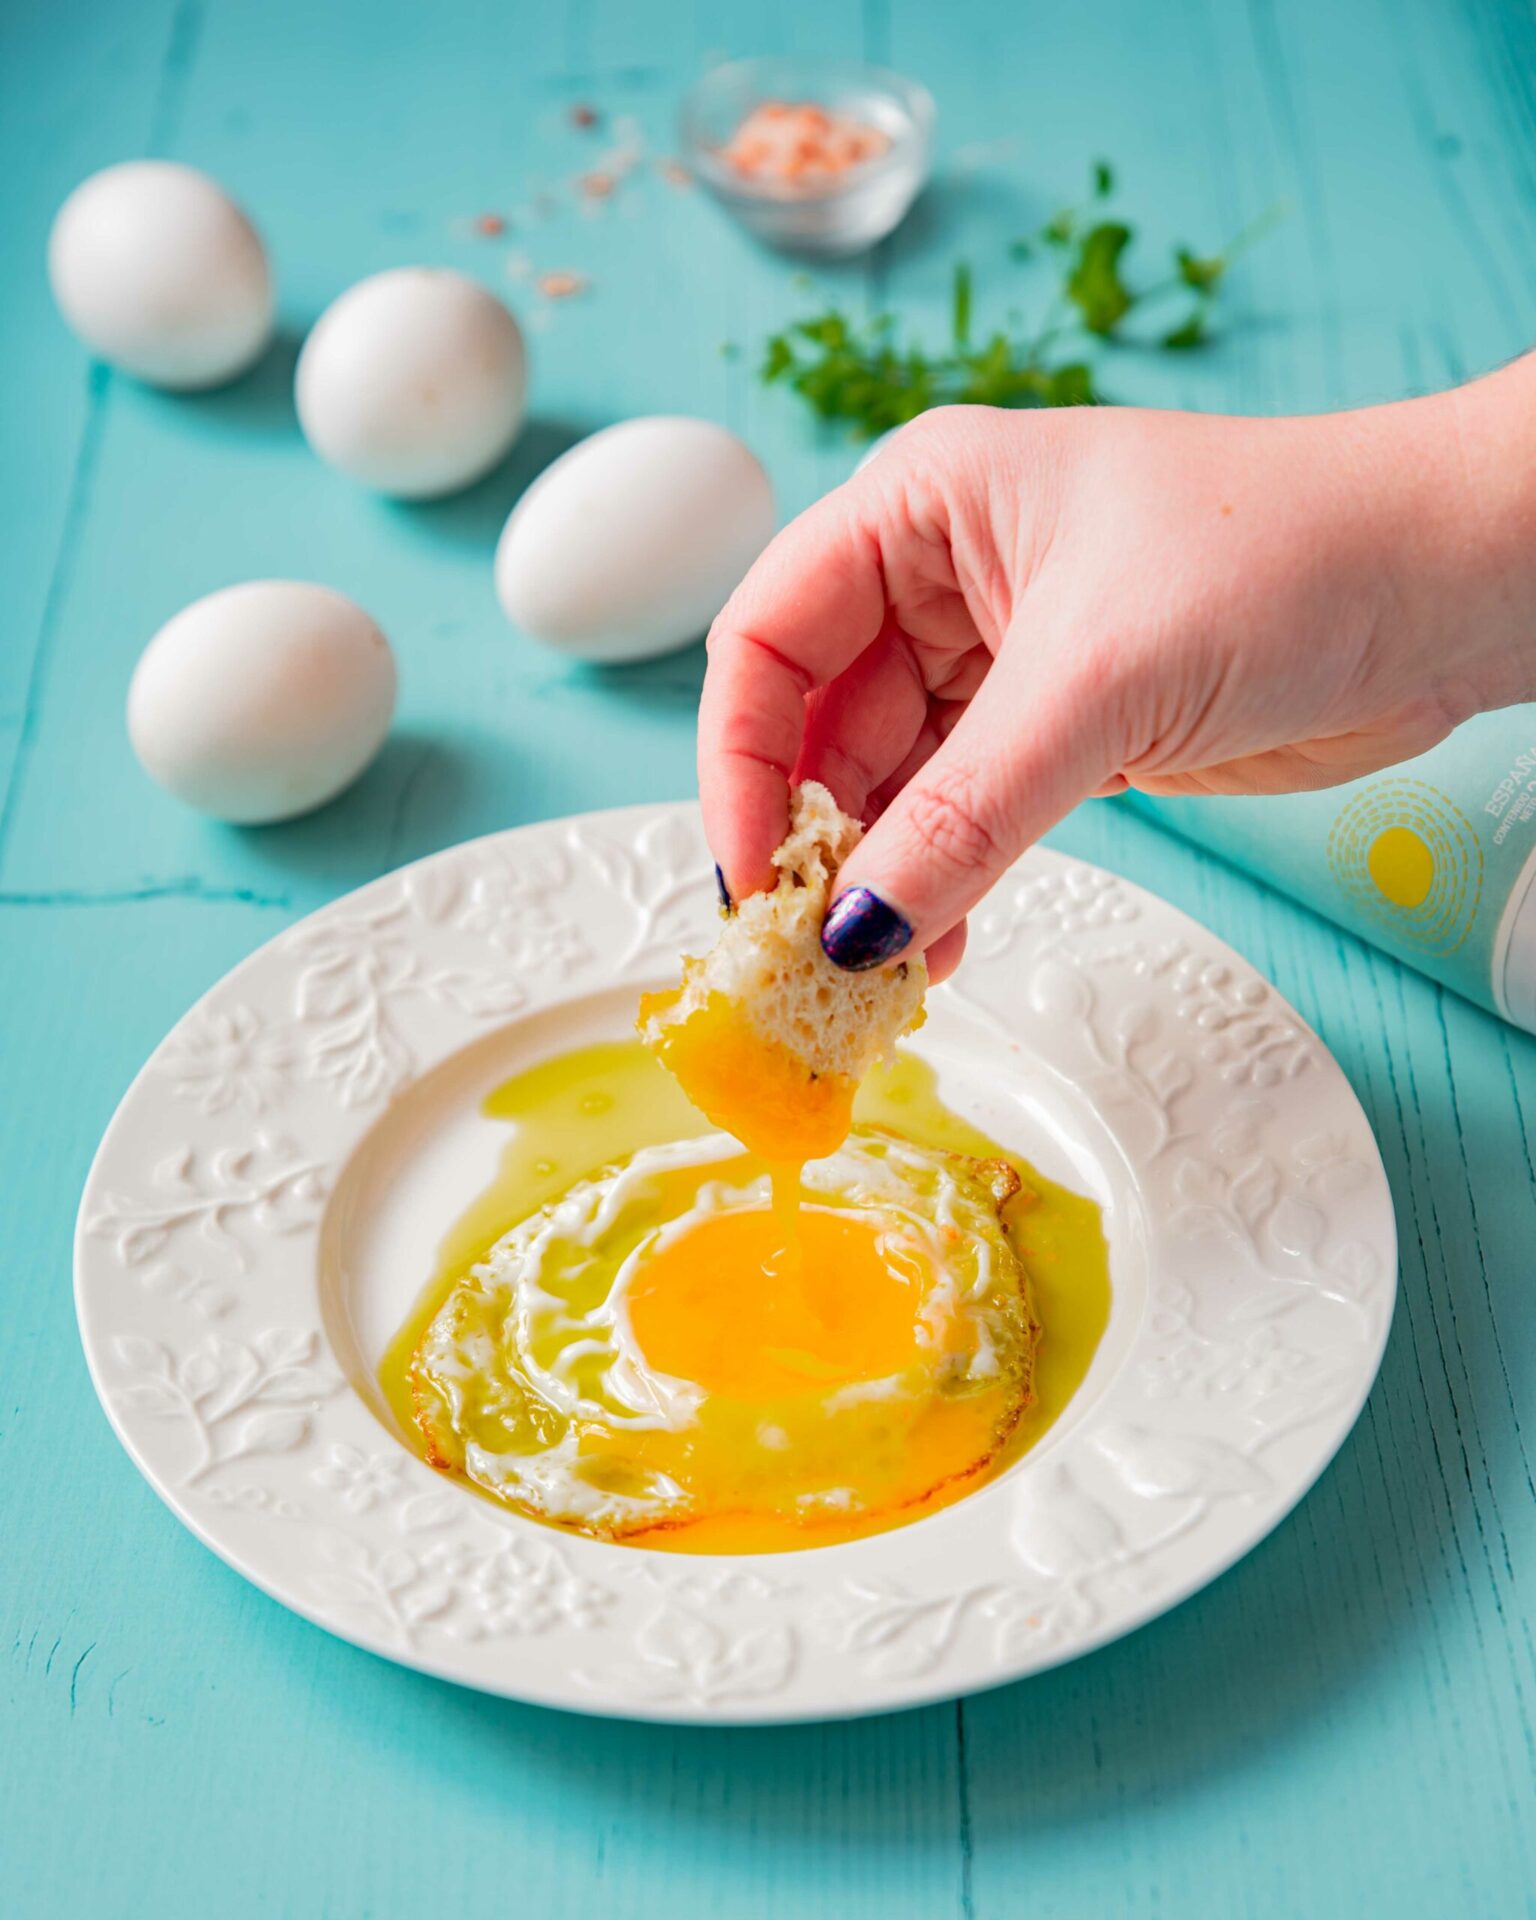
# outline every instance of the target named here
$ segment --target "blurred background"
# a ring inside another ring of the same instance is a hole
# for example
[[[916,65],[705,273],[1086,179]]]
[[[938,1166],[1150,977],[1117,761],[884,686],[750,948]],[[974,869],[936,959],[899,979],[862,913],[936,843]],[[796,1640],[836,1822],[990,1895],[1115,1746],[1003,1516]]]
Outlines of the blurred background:
[[[1082,195],[1092,160],[1108,159],[1150,275],[1175,241],[1212,249],[1279,202],[1288,216],[1234,268],[1217,343],[1194,355],[1117,354],[1102,376],[1111,394],[1147,404],[1284,412],[1356,404],[1451,382],[1525,345],[1536,300],[1529,64],[1521,59],[1520,15],[1453,16],[1440,6],[1141,7],[929,7],[878,0],[754,11],[619,5],[315,5],[77,1],[14,13],[5,68],[4,350],[11,390],[3,517],[11,557],[3,697],[7,742],[31,714],[6,824],[4,881],[11,890],[123,887],[139,875],[198,876],[307,905],[357,877],[475,831],[548,812],[686,793],[699,654],[598,676],[509,635],[492,598],[488,558],[507,511],[538,467],[580,434],[635,413],[701,413],[739,433],[770,469],[783,519],[846,476],[858,455],[842,430],[818,431],[793,396],[758,380],[765,339],[798,315],[835,301],[854,315],[891,309],[917,337],[945,337],[955,260],[971,263],[978,329],[1047,303],[1051,267],[1013,263],[1009,244]],[[277,833],[227,836],[141,787],[120,726],[125,679],[148,636],[190,599],[263,573],[326,581],[368,607],[397,646],[403,689],[386,756],[336,810]],[[934,180],[904,226],[870,255],[812,269],[757,248],[701,190],[671,184],[646,163],[602,201],[571,186],[636,128],[650,159],[676,155],[679,98],[713,58],[790,50],[886,62],[930,85],[939,107]],[[420,507],[382,502],[306,456],[292,406],[292,370],[302,336],[332,298],[362,275],[403,263],[449,264],[480,277],[522,315],[531,357],[530,423],[508,463],[470,492]],[[86,365],[52,308],[40,269],[49,222],[68,189],[99,164],[148,152],[193,161],[227,186],[265,234],[278,285],[279,336],[251,375],[208,395],[166,396]],[[90,828],[53,821],[73,767],[92,773]],[[527,273],[581,275],[583,292],[545,300]],[[472,230],[486,212],[510,222],[494,239]],[[602,116],[589,130],[571,124],[576,105]]]

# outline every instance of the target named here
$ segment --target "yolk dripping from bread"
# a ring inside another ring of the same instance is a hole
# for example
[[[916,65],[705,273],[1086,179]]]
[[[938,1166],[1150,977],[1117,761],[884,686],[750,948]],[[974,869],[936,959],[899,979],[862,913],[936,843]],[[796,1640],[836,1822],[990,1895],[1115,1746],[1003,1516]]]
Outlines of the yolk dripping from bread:
[[[796,1215],[805,1163],[831,1159],[849,1136],[858,1084],[874,1061],[890,1051],[897,1037],[922,1025],[927,971],[920,957],[907,957],[888,970],[846,972],[831,965],[822,947],[825,919],[839,873],[864,834],[860,820],[842,811],[825,784],[805,779],[790,786],[786,834],[772,856],[774,884],[734,904],[725,898],[719,935],[707,954],[684,956],[679,986],[639,998],[637,1030],[698,1108],[772,1168],[773,1205],[793,1258],[797,1247]]]
[[[773,1215],[780,1246],[772,1250],[794,1264],[802,1258],[801,1173],[806,1162],[833,1154],[849,1134],[859,1082],[848,1075],[815,1072],[793,1050],[760,1034],[731,999],[716,991],[682,1021],[658,1026],[650,1047],[698,1110],[767,1162],[772,1175]],[[641,995],[638,1021],[642,1029],[677,1003],[683,989]]]
[[[851,1077],[835,1074],[816,1075],[790,1048],[761,1036],[726,995],[714,992],[683,1021],[661,1027],[653,1044],[655,1053],[699,1111],[771,1164],[790,1168],[832,1154],[848,1135],[858,1085]],[[641,1026],[679,1002],[681,989],[641,996]]]
[[[681,1525],[634,1534],[634,1543],[678,1552],[777,1551],[852,1539],[889,1528],[948,1504],[1016,1458],[1048,1429],[1079,1387],[1108,1319],[1108,1254],[1096,1205],[1040,1176],[940,1104],[932,1069],[910,1054],[871,1074],[858,1093],[857,1118],[935,1150],[1013,1161],[1025,1188],[1004,1210],[1004,1226],[1025,1267],[1043,1334],[1036,1358],[1033,1398],[1002,1448],[989,1450],[976,1401],[941,1402],[899,1429],[884,1491],[896,1497],[878,1512],[818,1514],[812,1522],[780,1514],[730,1512],[739,1449],[727,1385],[769,1387],[788,1409],[843,1381],[878,1377],[913,1338],[911,1321],[898,1325],[903,1283],[880,1265],[866,1228],[854,1222],[839,1239],[834,1218],[813,1205],[804,1210],[808,1250],[798,1274],[777,1264],[765,1213],[729,1215],[740,1243],[713,1238],[724,1217],[683,1233],[636,1284],[631,1309],[638,1343],[653,1366],[699,1382],[720,1405],[715,1417],[707,1406],[695,1444],[695,1478],[719,1510]],[[442,1246],[438,1273],[387,1353],[381,1371],[385,1397],[403,1432],[425,1451],[411,1393],[410,1368],[424,1330],[465,1273],[509,1228],[595,1170],[646,1145],[698,1136],[700,1118],[644,1047],[635,1041],[584,1048],[519,1074],[489,1097],[484,1110],[512,1128],[497,1181],[465,1214]],[[644,1436],[661,1470],[678,1435]],[[958,1461],[975,1470],[945,1479]]]

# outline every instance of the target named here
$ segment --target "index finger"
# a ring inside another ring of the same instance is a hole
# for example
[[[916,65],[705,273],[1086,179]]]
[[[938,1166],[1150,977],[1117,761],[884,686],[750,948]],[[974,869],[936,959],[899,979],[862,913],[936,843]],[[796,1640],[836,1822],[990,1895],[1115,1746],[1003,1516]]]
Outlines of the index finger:
[[[878,539],[843,488],[808,509],[772,540],[711,627],[699,718],[698,773],[706,834],[734,899],[772,884],[771,855],[787,834],[789,782],[805,729],[807,696],[845,669],[880,634],[886,604]]]

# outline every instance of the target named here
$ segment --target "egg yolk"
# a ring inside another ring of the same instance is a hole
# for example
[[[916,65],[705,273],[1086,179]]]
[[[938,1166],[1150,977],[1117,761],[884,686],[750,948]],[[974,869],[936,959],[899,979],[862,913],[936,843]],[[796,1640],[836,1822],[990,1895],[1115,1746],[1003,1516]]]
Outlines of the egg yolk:
[[[882,1258],[878,1229],[868,1220],[807,1206],[799,1214],[797,1247],[790,1253],[777,1218],[770,1212],[745,1211],[717,1216],[687,1231],[647,1262],[628,1296],[631,1328],[648,1362],[659,1370],[731,1398],[768,1400],[898,1373],[918,1356],[915,1341],[916,1279]]]
[[[664,1025],[652,1044],[657,1057],[673,1073],[689,1100],[713,1122],[770,1163],[791,1166],[830,1155],[843,1143],[851,1125],[857,1082],[848,1076],[815,1073],[790,1049],[759,1034],[725,995],[714,993],[684,1021]],[[641,1025],[674,1005],[680,996],[677,990],[641,996]]]
[[[695,1138],[699,1120],[670,1075],[640,1041],[603,1043],[533,1065],[488,1095],[485,1114],[509,1127],[499,1175],[445,1238],[437,1271],[381,1363],[381,1387],[390,1418],[431,1463],[509,1509],[572,1531],[683,1553],[773,1552],[858,1538],[927,1514],[961,1496],[1047,1430],[1082,1382],[1109,1314],[1108,1254],[1097,1206],[1021,1165],[1025,1187],[1000,1216],[1008,1241],[989,1261],[1016,1255],[1049,1333],[1036,1349],[1031,1332],[996,1376],[967,1369],[977,1273],[936,1214],[937,1235],[905,1236],[890,1215],[812,1177],[799,1210],[800,1261],[786,1257],[787,1227],[763,1204],[696,1210],[701,1181],[740,1185],[752,1165],[711,1158],[655,1176],[603,1247],[551,1256],[553,1327],[524,1328],[494,1277],[472,1277],[510,1228],[642,1149]],[[556,1368],[569,1351],[576,1386],[601,1400],[601,1369],[586,1354],[582,1315],[601,1312],[621,1261],[639,1252],[615,1306],[626,1343],[646,1372],[692,1386],[698,1402],[680,1423],[635,1422],[622,1408],[573,1420],[540,1402],[526,1367]],[[944,1108],[931,1066],[905,1053],[863,1084],[851,1156],[868,1155],[871,1127],[932,1153],[1006,1160],[1006,1150]],[[647,1474],[669,1476],[688,1491],[688,1516],[594,1521],[547,1510],[536,1475],[523,1490],[518,1469],[550,1458],[563,1444],[581,1484],[637,1491]],[[999,1292],[988,1309],[994,1333],[1011,1325]],[[903,1190],[909,1207],[925,1188]]]
[[[977,1390],[952,1392],[942,1384],[958,1320],[922,1312],[933,1278],[912,1246],[887,1235],[881,1218],[803,1205],[793,1247],[771,1210],[744,1210],[707,1217],[646,1257],[626,1293],[630,1329],[648,1367],[702,1389],[693,1419],[681,1431],[585,1434],[582,1456],[597,1473],[641,1465],[673,1476],[689,1488],[699,1513],[681,1526],[694,1549],[757,1548],[781,1543],[774,1526],[815,1528],[848,1513],[890,1518],[916,1503],[942,1502],[987,1469],[1032,1398],[1028,1373],[1006,1369]],[[631,1530],[630,1538],[663,1542],[674,1522]]]

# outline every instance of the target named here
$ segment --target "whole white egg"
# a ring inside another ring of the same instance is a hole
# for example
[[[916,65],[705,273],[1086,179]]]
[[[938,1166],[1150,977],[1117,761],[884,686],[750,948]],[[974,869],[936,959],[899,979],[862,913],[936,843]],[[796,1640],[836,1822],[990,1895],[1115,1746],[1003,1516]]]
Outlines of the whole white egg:
[[[431,498],[466,486],[494,467],[513,444],[524,418],[527,364],[521,331],[509,310],[474,279],[448,269],[411,267],[386,271],[355,284],[328,307],[305,342],[295,375],[297,411],[307,440],[323,460],[380,492],[404,498]]]
[[[346,787],[370,763],[387,734],[396,695],[396,671],[388,640],[367,613],[341,594],[317,584],[266,579],[232,586],[195,601],[171,619],[149,642],[133,675],[126,708],[130,739],[141,764],[156,782],[199,811],[237,823],[271,822],[311,810]]]
[[[152,384],[182,390],[213,386],[236,376],[260,355],[272,333],[273,285],[261,239],[248,218],[215,181],[195,169],[166,161],[148,160],[118,164],[92,175],[72,191],[54,220],[48,245],[48,270],[54,297],[67,324],[92,352]]]
[[[498,596],[511,623],[539,641],[588,661],[635,661],[675,650],[700,636],[771,537],[776,523],[772,487],[760,463],[740,440],[712,422],[676,415],[630,420],[596,433],[567,452],[543,473],[513,509],[501,536],[494,566]]]

